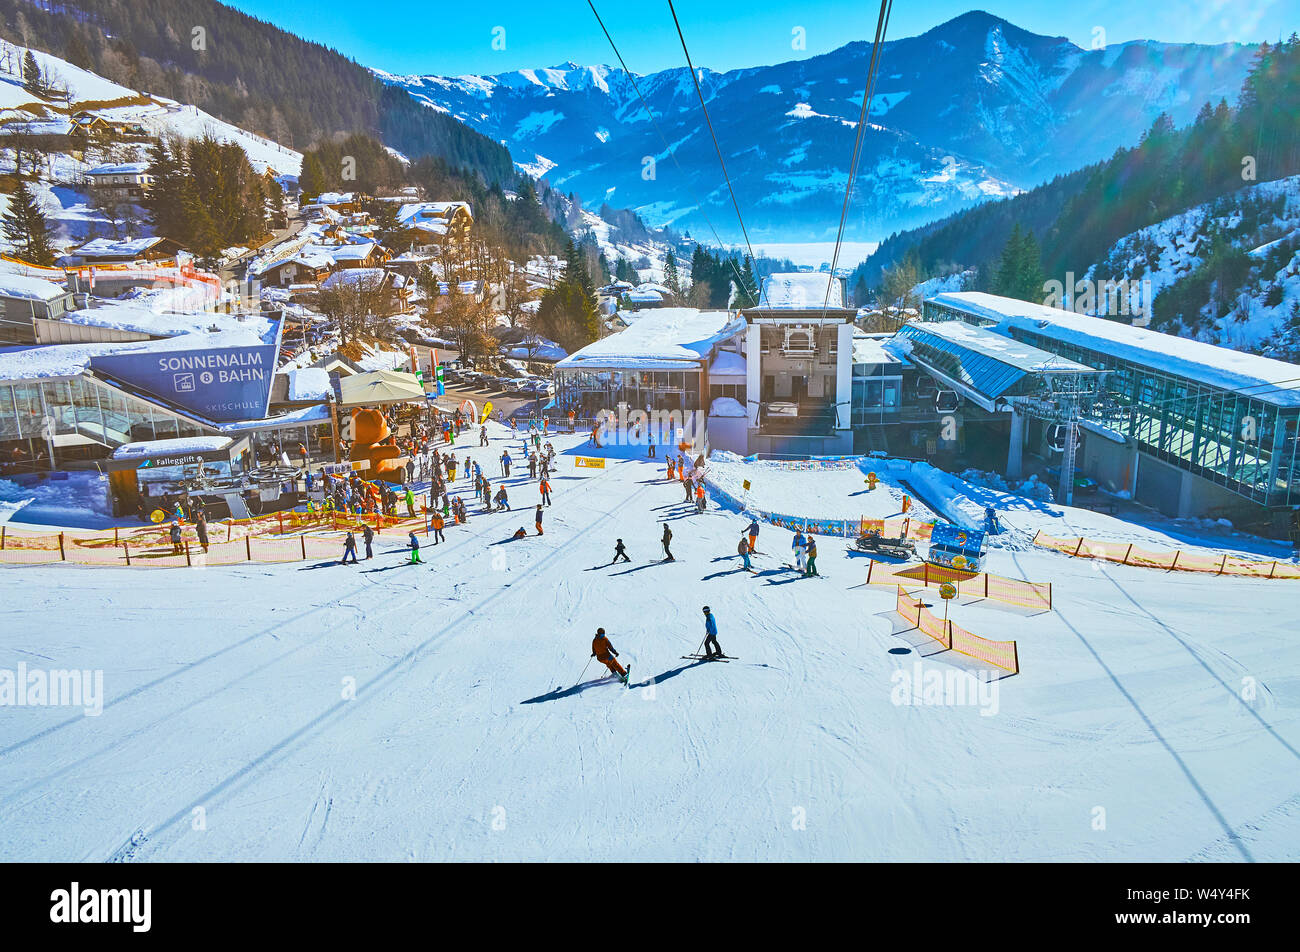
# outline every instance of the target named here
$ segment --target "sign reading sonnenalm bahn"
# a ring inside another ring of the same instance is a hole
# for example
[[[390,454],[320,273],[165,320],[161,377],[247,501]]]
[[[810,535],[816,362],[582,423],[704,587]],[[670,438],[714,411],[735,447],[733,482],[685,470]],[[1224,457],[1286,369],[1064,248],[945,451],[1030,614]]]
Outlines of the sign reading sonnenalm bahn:
[[[278,331],[272,344],[165,351],[153,350],[94,357],[91,361],[92,369],[124,382],[206,419],[219,423],[234,422],[264,418],[268,410],[272,378],[275,371],[279,336]]]

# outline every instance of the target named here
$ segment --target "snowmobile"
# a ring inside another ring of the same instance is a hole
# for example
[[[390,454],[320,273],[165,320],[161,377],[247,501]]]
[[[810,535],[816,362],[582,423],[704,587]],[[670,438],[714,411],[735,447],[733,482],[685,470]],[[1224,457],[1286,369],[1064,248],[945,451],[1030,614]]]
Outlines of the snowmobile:
[[[915,543],[905,537],[891,538],[882,537],[877,530],[872,529],[865,532],[856,539],[856,548],[862,551],[905,559],[914,557],[916,553]]]

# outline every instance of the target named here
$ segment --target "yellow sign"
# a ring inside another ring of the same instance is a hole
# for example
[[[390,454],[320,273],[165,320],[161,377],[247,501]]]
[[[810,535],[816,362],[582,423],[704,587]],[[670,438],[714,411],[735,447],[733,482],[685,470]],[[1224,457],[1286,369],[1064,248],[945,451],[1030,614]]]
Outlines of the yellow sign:
[[[164,521],[167,517],[166,513],[160,509],[156,509],[151,512],[150,517],[151,522],[158,524]]]
[[[575,468],[605,468],[605,458],[575,457]]]
[[[743,489],[747,491],[751,488],[751,484],[749,480],[742,481]]]
[[[485,403],[480,423],[485,423],[489,419],[492,409],[492,403],[490,402]]]

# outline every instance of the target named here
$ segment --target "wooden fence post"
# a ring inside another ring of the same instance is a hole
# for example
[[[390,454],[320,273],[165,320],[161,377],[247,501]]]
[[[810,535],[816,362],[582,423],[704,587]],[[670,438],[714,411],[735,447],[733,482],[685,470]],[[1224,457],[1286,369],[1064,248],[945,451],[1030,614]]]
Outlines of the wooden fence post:
[[[64,543],[64,533],[60,532],[58,537],[59,541],[59,548],[61,561],[66,561],[66,557]]]
[[[124,542],[123,541],[122,546],[124,552],[126,567],[131,565],[128,543]]]
[[[252,561],[251,556],[251,533],[245,537],[246,545],[246,561]]]
[[[119,543],[118,527],[114,526],[114,545],[120,544]]]
[[[0,550],[3,550],[5,547],[5,542],[6,528],[7,528],[4,524],[0,524]]]
[[[1079,556],[1085,539],[1081,536],[1079,539],[1075,552],[1072,554],[1076,557]]]
[[[1130,543],[1127,550],[1126,549],[1126,554],[1123,560],[1123,564],[1127,565],[1132,550],[1134,546]]]
[[[191,567],[192,565],[190,545],[187,538],[184,543],[185,547],[185,552],[187,567]]]
[[[1225,553],[1222,558],[1219,572],[1217,574],[1221,576],[1225,572],[1226,564],[1227,554]]]
[[[1273,580],[1277,566],[1277,561],[1275,560],[1272,564],[1268,578]]]
[[[872,571],[874,566],[874,560],[869,560],[869,566],[866,581],[864,584],[870,584],[871,580]]]
[[[1042,530],[1036,530],[1035,534],[1032,540],[1031,539],[1031,544],[1037,544],[1037,539]]]
[[[307,557],[305,546],[305,534],[300,536],[302,558],[304,561]]]
[[[1178,560],[1181,550],[1175,550],[1175,552],[1170,568],[1171,571],[1176,569]]]

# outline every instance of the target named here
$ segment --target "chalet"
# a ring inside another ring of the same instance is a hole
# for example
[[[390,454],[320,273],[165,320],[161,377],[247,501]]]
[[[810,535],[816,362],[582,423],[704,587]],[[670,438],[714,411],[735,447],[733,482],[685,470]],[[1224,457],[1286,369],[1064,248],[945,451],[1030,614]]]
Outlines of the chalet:
[[[397,243],[412,248],[423,248],[462,241],[468,237],[473,221],[470,205],[466,202],[415,202],[402,205],[396,215],[398,230]]]
[[[283,287],[306,284],[316,285],[335,269],[334,259],[323,251],[309,247],[294,254],[267,265],[258,272],[257,276],[264,285]]]
[[[357,193],[353,192],[328,192],[317,195],[311,204],[327,207],[340,214],[349,215],[359,210],[360,206]]]
[[[144,200],[153,183],[154,177],[148,172],[149,164],[142,162],[117,164],[105,164],[97,166],[87,171],[86,175],[91,188],[101,195],[115,202],[128,202],[138,204]]]
[[[59,259],[60,265],[74,267],[118,264],[134,264],[174,259],[183,249],[176,241],[163,237],[151,237],[121,240],[100,237],[87,242]]]
[[[88,136],[95,135],[109,135],[112,131],[110,124],[97,114],[86,112],[76,113],[71,118],[72,123]]]

